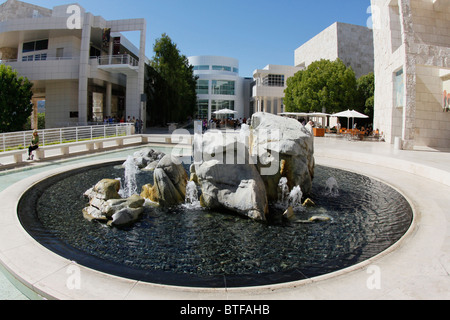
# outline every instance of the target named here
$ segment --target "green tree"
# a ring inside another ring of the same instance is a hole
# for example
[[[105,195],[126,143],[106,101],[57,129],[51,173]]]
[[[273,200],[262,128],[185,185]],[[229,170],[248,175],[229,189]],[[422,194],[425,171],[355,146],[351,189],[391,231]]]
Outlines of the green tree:
[[[321,112],[324,110],[329,113],[334,113],[353,108],[356,98],[356,79],[354,71],[351,67],[347,68],[343,62],[339,59],[332,61],[322,59],[322,60],[314,62],[305,70],[300,71],[287,80],[287,87],[285,91],[285,98],[284,102],[287,112]]]
[[[357,87],[358,103],[355,109],[358,111],[367,115],[372,119],[374,115],[374,100],[375,84],[375,80],[374,73],[373,72],[361,77],[357,81]]]
[[[154,47],[154,56],[146,70],[146,91],[148,99],[147,108],[150,124],[155,124],[164,125],[170,122],[184,122],[189,117],[193,117],[196,110],[197,99],[196,90],[196,83],[197,79],[194,75],[193,68],[189,63],[187,57],[181,54],[175,43],[174,44],[168,35],[163,34],[161,38],[156,40]]]
[[[33,107],[31,101],[33,95],[32,90],[33,85],[27,78],[19,77],[18,73],[9,66],[0,65],[0,132],[6,132],[21,131],[32,112]]]
[[[41,130],[45,129],[45,113],[38,113],[38,129]],[[26,122],[24,126],[24,130],[31,130],[31,120],[32,116],[28,117]]]

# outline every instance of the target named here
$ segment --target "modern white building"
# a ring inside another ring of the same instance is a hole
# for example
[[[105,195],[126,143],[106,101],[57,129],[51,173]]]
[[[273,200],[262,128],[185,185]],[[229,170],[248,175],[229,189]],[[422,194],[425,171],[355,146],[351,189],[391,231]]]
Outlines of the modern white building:
[[[323,59],[334,61],[338,58],[342,60],[347,67],[351,66],[354,71],[357,78],[374,71],[374,54],[373,35],[372,30],[366,27],[338,22],[336,22],[295,50],[295,66],[307,68],[313,62]]]
[[[301,67],[298,67],[279,65],[268,65],[264,68],[255,70],[253,74],[253,78],[254,80],[252,90],[251,113],[256,112],[266,112],[276,114],[285,112],[283,102],[285,95],[284,91],[287,86],[287,79],[295,75],[299,71],[305,68]]]
[[[77,4],[62,5],[49,9],[15,0],[9,0],[0,5],[0,62],[10,66],[33,82],[33,99],[36,110],[38,100],[46,100],[46,128],[73,125],[84,125],[91,121],[102,120],[104,116],[146,118],[141,100],[144,89],[146,23],[145,19],[129,19],[108,21],[100,16],[95,16]],[[140,31],[139,47],[134,46],[121,32]]]
[[[198,77],[197,84],[198,111],[197,116],[198,119],[210,119],[214,116],[214,112],[224,109],[229,109],[238,112],[233,117],[238,119],[248,117],[249,113],[250,89],[250,85],[253,79],[239,77],[239,61],[233,58],[217,56],[193,56],[188,58],[189,62],[194,68],[194,75]]]
[[[374,28],[375,60],[375,105],[374,128],[379,128],[384,135],[388,143],[400,142],[404,149],[410,149],[427,147],[442,149],[450,148],[450,14],[450,0],[372,0]]]

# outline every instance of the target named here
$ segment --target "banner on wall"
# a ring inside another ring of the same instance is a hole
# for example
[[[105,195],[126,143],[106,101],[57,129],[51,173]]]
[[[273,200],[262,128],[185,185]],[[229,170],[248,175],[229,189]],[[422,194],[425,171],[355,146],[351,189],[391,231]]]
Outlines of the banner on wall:
[[[111,37],[111,28],[105,28],[103,29],[102,38],[102,45],[104,49],[110,48],[109,47],[109,45]]]
[[[405,85],[404,78],[403,69],[402,69],[395,73],[394,80],[394,103],[396,108],[400,108],[404,106],[404,99]]]
[[[450,112],[450,80],[448,80],[443,82],[443,108],[444,112]]]
[[[119,37],[114,37],[113,40],[113,55],[118,55],[120,54],[121,46],[121,38]]]

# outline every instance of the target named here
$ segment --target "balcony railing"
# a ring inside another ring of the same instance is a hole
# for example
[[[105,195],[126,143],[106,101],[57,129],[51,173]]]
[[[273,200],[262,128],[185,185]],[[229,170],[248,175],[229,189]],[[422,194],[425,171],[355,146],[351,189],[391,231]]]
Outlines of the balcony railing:
[[[120,55],[102,56],[98,57],[98,63],[100,66],[109,65],[129,65],[133,67],[137,67],[139,65],[139,61],[130,55],[124,54],[125,55]]]
[[[120,123],[122,124],[78,127],[59,128],[42,130],[38,130],[40,141],[40,146],[44,146],[74,142],[84,141],[121,136],[128,136],[132,134],[132,130],[135,126],[131,123]],[[4,133],[0,134],[0,152],[27,148],[30,144],[33,131],[27,131],[23,132],[18,132]]]
[[[39,59],[34,59],[37,57],[33,56],[33,58],[27,59],[17,60],[19,59],[10,59],[0,60],[0,64],[5,64],[21,62],[32,62],[51,61],[62,61],[77,60],[80,58],[74,57],[48,57],[48,56],[44,58],[40,57]]]

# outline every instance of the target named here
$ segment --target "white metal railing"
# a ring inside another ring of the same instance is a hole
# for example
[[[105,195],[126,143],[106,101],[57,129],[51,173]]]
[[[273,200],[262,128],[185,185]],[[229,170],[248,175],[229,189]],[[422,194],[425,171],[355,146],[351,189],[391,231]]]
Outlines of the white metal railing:
[[[32,62],[51,61],[62,61],[79,60],[79,58],[77,57],[51,57],[47,56],[45,59],[35,60],[34,58],[31,60],[23,60],[21,61],[17,59],[10,59],[0,60],[0,64],[15,63],[20,62],[24,62],[24,63],[28,62]]]
[[[134,126],[132,123],[123,123],[119,124],[107,125],[76,127],[61,128],[38,130],[40,146],[44,146],[75,142],[92,140],[120,136],[128,136],[132,134]],[[21,132],[13,132],[0,134],[0,152],[27,148],[31,143],[32,135],[33,131],[25,131]]]
[[[129,65],[135,67],[137,67],[139,64],[138,60],[133,57],[130,55],[125,54],[123,55],[112,55],[102,56],[98,57],[98,64],[102,66],[103,65]]]

